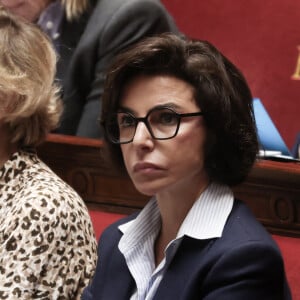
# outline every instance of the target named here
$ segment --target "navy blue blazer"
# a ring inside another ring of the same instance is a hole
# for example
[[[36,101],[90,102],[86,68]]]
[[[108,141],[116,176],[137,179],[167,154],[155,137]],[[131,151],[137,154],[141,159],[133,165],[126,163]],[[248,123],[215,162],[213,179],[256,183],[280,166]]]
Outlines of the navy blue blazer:
[[[236,200],[231,213],[225,226],[222,237],[205,240],[197,240],[185,237],[163,278],[154,297],[155,300],[192,300],[196,299],[211,300],[259,300],[287,300],[291,299],[289,288],[286,280],[282,256],[276,244],[264,228],[255,218],[247,207],[241,202]],[[88,300],[94,299],[113,300],[126,300],[130,298],[135,288],[135,283],[128,269],[123,256],[118,249],[118,244],[122,234],[118,229],[119,225],[126,222],[136,216],[132,216],[118,222],[107,228],[100,238],[98,251],[99,259],[95,275],[91,285],[84,290],[83,299]]]
[[[179,33],[173,19],[159,0],[90,0],[90,9],[78,19],[69,22],[65,17],[62,24],[60,40],[60,53],[57,68],[57,76],[63,88],[63,94],[64,112],[58,132],[64,134],[84,136],[96,138],[101,136],[100,127],[97,121],[100,115],[101,101],[106,71],[114,56],[122,50],[146,37],[165,32]]]

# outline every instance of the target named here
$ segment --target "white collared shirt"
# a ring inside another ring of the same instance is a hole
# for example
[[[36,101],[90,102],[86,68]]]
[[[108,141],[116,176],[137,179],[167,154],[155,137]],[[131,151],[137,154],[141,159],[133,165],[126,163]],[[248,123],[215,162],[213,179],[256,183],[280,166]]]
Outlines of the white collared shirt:
[[[229,187],[215,183],[211,183],[195,202],[182,223],[175,239],[170,242],[165,250],[165,257],[155,269],[154,244],[161,226],[160,212],[155,198],[152,198],[137,217],[137,218],[118,227],[123,234],[119,244],[119,249],[124,256],[128,267],[136,283],[136,289],[130,300],[152,300],[162,279],[184,236],[188,236],[195,239],[208,239],[221,237],[225,224],[233,206],[234,198],[232,191]]]

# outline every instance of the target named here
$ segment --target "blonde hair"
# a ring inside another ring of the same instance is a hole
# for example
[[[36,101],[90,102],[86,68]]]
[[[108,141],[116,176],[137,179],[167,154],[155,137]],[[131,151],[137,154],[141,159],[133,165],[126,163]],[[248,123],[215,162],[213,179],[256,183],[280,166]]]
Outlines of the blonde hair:
[[[76,19],[77,18],[81,15],[88,9],[89,5],[89,0],[61,0],[63,6],[64,6],[66,14],[68,20]]]
[[[56,55],[51,43],[46,36],[37,26],[15,16],[11,14],[4,8],[0,4],[0,106],[6,107],[6,112],[2,121],[10,129],[11,143],[17,143],[21,146],[35,146],[43,141],[48,133],[57,127],[62,111],[62,105],[59,96],[59,89],[54,83],[54,79],[56,71]]]

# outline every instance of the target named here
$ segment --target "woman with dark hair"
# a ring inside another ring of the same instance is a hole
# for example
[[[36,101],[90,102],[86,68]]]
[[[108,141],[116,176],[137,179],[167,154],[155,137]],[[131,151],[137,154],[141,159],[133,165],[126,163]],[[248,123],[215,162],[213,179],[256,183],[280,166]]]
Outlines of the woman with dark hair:
[[[102,121],[111,155],[120,168],[127,171],[137,189],[152,198],[142,211],[119,221],[108,228],[100,237],[98,254],[99,262],[92,283],[84,292],[84,299],[173,299],[229,299],[291,299],[286,280],[283,261],[279,250],[272,238],[241,201],[235,198],[230,187],[243,182],[251,169],[258,151],[258,144],[252,106],[252,95],[242,73],[210,43],[166,34],[147,39],[118,56],[108,73],[103,104]]]

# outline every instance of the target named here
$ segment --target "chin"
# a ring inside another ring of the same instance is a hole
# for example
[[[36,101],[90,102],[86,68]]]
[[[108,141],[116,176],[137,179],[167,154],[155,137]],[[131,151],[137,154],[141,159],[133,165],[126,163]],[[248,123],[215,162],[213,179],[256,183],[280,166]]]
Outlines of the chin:
[[[135,188],[142,194],[148,196],[153,196],[159,192],[162,188],[160,184],[159,185],[154,183],[155,182],[151,182],[147,181],[149,182],[144,182],[142,183],[138,182],[134,182]]]
[[[156,178],[138,176],[136,177],[131,177],[133,183],[135,187],[140,193],[145,195],[148,196],[153,196],[164,190],[169,186],[170,182],[168,178],[162,177],[154,177]]]
[[[150,188],[141,187],[135,186],[138,191],[142,194],[147,196],[151,196],[151,197],[155,195],[157,192],[154,190]]]

